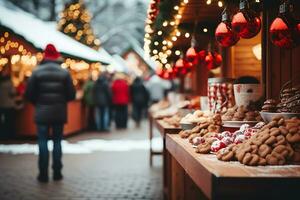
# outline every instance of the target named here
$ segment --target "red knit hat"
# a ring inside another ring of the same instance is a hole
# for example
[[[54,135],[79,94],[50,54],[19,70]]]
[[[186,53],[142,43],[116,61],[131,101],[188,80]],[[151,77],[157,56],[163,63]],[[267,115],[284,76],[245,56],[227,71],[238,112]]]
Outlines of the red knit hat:
[[[56,47],[52,44],[47,44],[47,45],[44,51],[44,59],[49,60],[56,60],[61,56],[59,52],[57,51]]]

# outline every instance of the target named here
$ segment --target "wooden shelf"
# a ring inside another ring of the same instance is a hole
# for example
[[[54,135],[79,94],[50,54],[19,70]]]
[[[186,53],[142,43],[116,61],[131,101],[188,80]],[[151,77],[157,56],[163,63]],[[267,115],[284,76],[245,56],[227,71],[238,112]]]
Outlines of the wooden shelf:
[[[186,140],[180,138],[179,135],[171,135],[167,134],[166,139],[166,146],[167,150],[172,156],[181,166],[186,173],[194,182],[197,186],[205,195],[208,199],[249,199],[254,198],[258,199],[265,198],[271,198],[276,199],[286,197],[299,196],[300,176],[300,166],[295,165],[277,166],[251,167],[243,165],[238,162],[224,162],[217,160],[216,155],[205,155],[197,154],[191,144]]]

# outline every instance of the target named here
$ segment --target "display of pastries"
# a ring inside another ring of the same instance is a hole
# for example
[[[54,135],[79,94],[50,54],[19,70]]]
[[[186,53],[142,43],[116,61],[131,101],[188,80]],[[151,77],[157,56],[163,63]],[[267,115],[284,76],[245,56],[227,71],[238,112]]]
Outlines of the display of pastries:
[[[286,119],[279,117],[275,117],[271,122],[266,125],[257,133],[253,135],[250,139],[245,141],[237,146],[236,147],[232,146],[225,148],[217,153],[217,158],[224,161],[237,160],[241,163],[247,165],[253,166],[262,165],[281,165],[298,162],[300,161],[299,147],[300,141],[300,120],[296,118],[290,119]]]
[[[167,117],[163,118],[164,123],[165,123],[170,127],[178,128],[180,127],[180,123],[181,117],[178,113],[170,117]]]
[[[233,107],[228,109],[222,116],[222,120],[225,121],[262,121],[262,119],[258,111],[254,111],[247,108],[243,106],[238,107],[236,106]]]
[[[196,110],[195,112],[191,113],[188,114],[181,119],[180,123],[185,124],[195,124],[200,123],[206,121],[208,117],[212,115],[209,111],[204,111]]]

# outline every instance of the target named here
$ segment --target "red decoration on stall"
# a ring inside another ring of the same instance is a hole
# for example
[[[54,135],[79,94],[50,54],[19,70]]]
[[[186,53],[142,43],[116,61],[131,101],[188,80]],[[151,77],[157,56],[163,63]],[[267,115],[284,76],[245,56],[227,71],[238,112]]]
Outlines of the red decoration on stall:
[[[196,65],[198,60],[198,55],[196,49],[193,47],[191,47],[187,50],[186,55],[186,59],[187,61],[192,63],[192,64]]]
[[[272,23],[269,30],[270,34],[271,42],[272,40],[273,44],[281,48],[292,48],[296,46],[297,44],[297,39],[300,35],[297,35],[297,25],[295,21],[291,16],[289,8],[290,8],[290,5],[286,2],[279,6],[280,7],[279,11],[279,15]]]
[[[260,32],[261,26],[261,21],[260,17],[256,15],[254,11],[249,9],[249,4],[247,0],[241,0],[240,3],[240,11],[236,14],[233,17],[231,25],[234,32],[235,32],[241,37],[247,39],[251,38],[255,36]]]
[[[193,65],[197,65],[198,63],[198,55],[196,47],[197,46],[197,42],[194,34],[191,40],[191,47],[187,50],[185,58],[186,58],[186,61],[192,63]],[[197,22],[195,25],[196,28],[197,24],[196,26]],[[194,29],[196,29],[195,27]],[[194,31],[195,33],[195,30]]]
[[[215,51],[213,55],[214,59],[214,68],[220,67],[221,66],[223,61],[222,56],[222,55],[216,52]]]
[[[156,75],[162,78],[164,77],[165,72],[164,68],[160,67],[157,67],[156,71]]]
[[[217,27],[215,33],[215,37],[219,44],[223,47],[229,47],[234,45],[238,42],[240,38],[236,33],[232,31],[231,26],[228,15],[225,8],[225,10],[223,12],[222,17],[222,21]]]
[[[206,67],[210,70],[214,68],[214,60],[213,56],[211,52],[208,52],[206,56],[205,57],[204,63]]]
[[[221,66],[222,64],[222,57],[219,53],[215,52],[211,53],[213,52],[208,52],[208,54],[206,55],[204,63],[205,65],[208,69],[209,70],[214,69]]]
[[[207,54],[207,51],[205,50],[201,50],[200,52],[199,50],[198,57],[200,63],[204,62],[205,58]]]
[[[175,72],[177,76],[183,76],[187,74],[189,70],[190,69],[189,64],[188,62],[185,62],[183,58],[179,58],[175,63],[174,68],[174,72]]]

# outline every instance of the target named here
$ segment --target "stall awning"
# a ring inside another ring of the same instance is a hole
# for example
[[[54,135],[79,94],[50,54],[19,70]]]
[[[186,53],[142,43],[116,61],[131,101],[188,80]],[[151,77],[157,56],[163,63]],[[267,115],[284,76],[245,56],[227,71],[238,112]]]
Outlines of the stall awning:
[[[32,44],[36,48],[42,50],[49,43],[54,44],[61,53],[68,56],[77,58],[82,59],[93,62],[100,62],[108,64],[111,62],[111,58],[104,54],[86,46],[64,34],[55,29],[55,27],[51,26],[45,22],[36,18],[36,17],[30,14],[25,12],[13,5],[7,2],[0,2],[0,26],[6,27]]]

